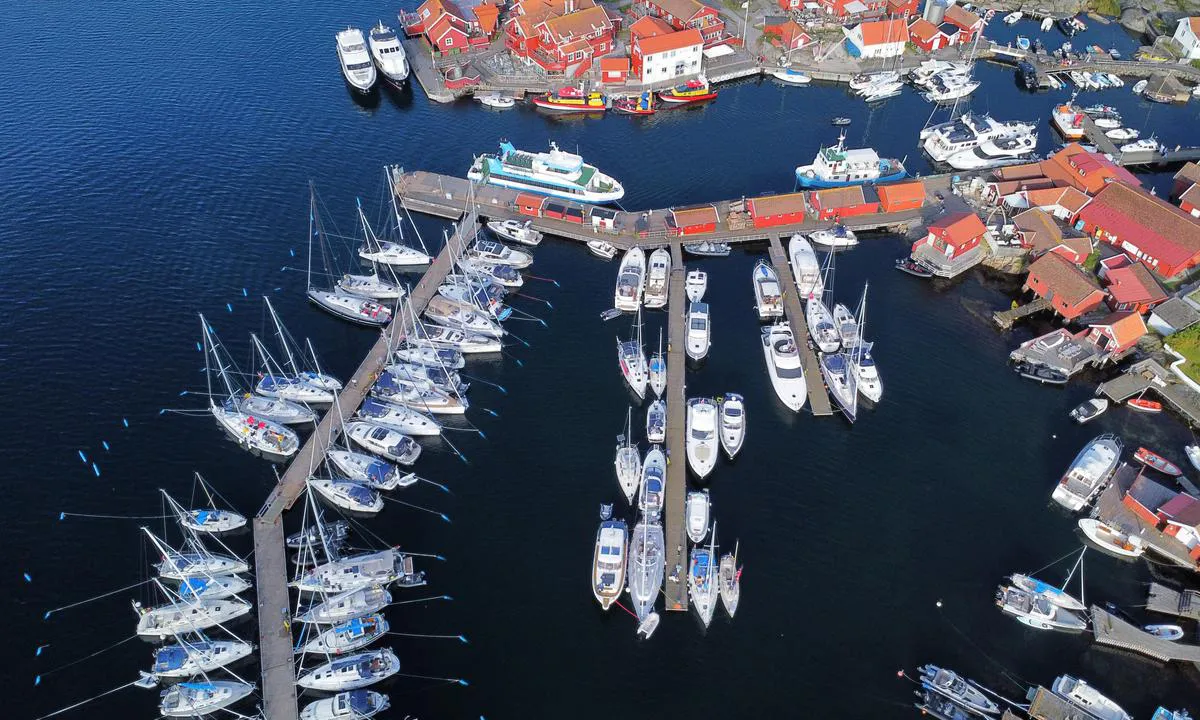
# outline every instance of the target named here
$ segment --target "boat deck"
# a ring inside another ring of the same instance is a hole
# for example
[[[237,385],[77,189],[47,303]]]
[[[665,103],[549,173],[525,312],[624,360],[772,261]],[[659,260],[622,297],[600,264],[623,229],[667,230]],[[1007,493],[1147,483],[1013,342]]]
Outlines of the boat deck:
[[[1200,591],[1189,589],[1178,590],[1158,583],[1151,583],[1148,594],[1146,609],[1153,612],[1170,615],[1182,618],[1200,621]]]
[[[666,555],[665,606],[669,611],[686,611],[688,607],[686,576],[687,568],[687,540],[685,532],[685,511],[687,482],[686,440],[685,436],[686,414],[686,359],[685,352],[686,310],[687,304],[685,294],[686,271],[679,243],[672,244],[672,275],[669,290],[668,309],[667,382],[665,397],[667,406],[666,449],[668,463],[664,514]]]
[[[773,234],[770,238],[770,259],[780,281],[784,309],[802,360],[807,388],[808,406],[815,416],[828,416],[833,414],[832,404],[824,383],[816,355],[811,346],[805,317],[790,265],[784,251],[780,234]]]
[[[1142,654],[1164,662],[1175,661],[1200,662],[1200,646],[1184,644],[1163,639],[1151,634],[1097,606],[1092,606],[1091,610],[1093,631],[1096,641],[1101,644]]]

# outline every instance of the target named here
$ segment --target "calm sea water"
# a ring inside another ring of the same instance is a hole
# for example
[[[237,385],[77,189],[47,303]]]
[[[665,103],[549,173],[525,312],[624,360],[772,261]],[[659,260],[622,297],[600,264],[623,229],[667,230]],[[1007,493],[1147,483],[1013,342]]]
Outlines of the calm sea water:
[[[696,263],[709,272],[715,346],[705,366],[687,377],[690,395],[742,391],[749,407],[749,437],[739,461],[720,465],[709,482],[723,548],[740,539],[745,591],[736,623],[719,617],[705,634],[692,616],[667,616],[652,642],[637,642],[629,615],[599,612],[587,582],[598,505],[619,500],[610,458],[629,401],[612,356],[615,335],[629,332],[626,319],[601,324],[596,315],[610,303],[614,267],[553,239],[538,249],[533,281],[518,306],[548,322],[510,325],[524,339],[505,360],[473,361],[466,371],[506,389],[475,383],[470,417],[487,439],[465,429],[449,436],[466,463],[444,442],[428,444],[417,470],[452,489],[414,488],[399,496],[452,519],[392,505],[367,527],[384,541],[448,558],[430,566],[431,591],[455,600],[402,606],[388,613],[397,632],[466,635],[471,643],[395,637],[406,673],[469,679],[468,688],[409,677],[389,683],[397,717],[602,717],[753,716],[912,717],[909,685],[895,671],[929,661],[951,666],[1015,698],[1022,692],[1012,679],[1048,684],[1058,673],[1082,674],[1143,718],[1159,703],[1178,706],[1195,697],[1194,674],[1097,649],[1087,638],[1028,632],[991,606],[994,584],[1009,571],[1036,569],[1079,546],[1072,520],[1048,505],[1049,488],[1085,440],[1110,429],[1179,458],[1184,434],[1173,421],[1113,412],[1086,430],[1068,424],[1066,412],[1091,392],[1083,383],[1055,391],[1019,381],[1005,366],[1006,351],[1032,331],[1000,337],[985,318],[1011,299],[1010,285],[978,274],[949,285],[922,283],[889,268],[904,241],[877,236],[839,259],[835,296],[851,305],[871,281],[869,327],[886,388],[883,402],[854,425],[785,412],[774,400],[759,354],[749,274],[766,247],[739,248],[730,259]],[[530,149],[555,139],[625,182],[628,208],[645,208],[791,189],[793,168],[836,137],[829,116],[853,116],[848,139],[925,168],[914,143],[930,107],[909,93],[869,112],[837,86],[794,89],[753,82],[727,87],[712,105],[637,119],[558,120],[523,109],[497,114],[467,102],[432,106],[417,88],[352,98],[339,78],[331,37],[339,26],[392,18],[395,8],[377,4],[68,4],[54,0],[10,7],[0,107],[0,360],[0,389],[10,406],[0,444],[9,499],[0,528],[9,652],[3,671],[14,717],[35,717],[127,682],[149,661],[150,648],[136,639],[66,668],[66,664],[129,638],[135,620],[127,599],[150,596],[137,588],[42,620],[44,611],[145,580],[147,557],[137,526],[161,527],[158,487],[188,498],[193,471],[203,473],[241,512],[254,513],[273,481],[271,468],[226,442],[210,420],[159,412],[204,404],[180,391],[204,389],[196,312],[204,312],[241,363],[249,356],[247,333],[265,328],[259,295],[270,295],[294,334],[313,338],[327,370],[346,377],[375,336],[309,308],[303,300],[308,179],[317,182],[330,222],[353,234],[355,196],[377,216],[384,163],[456,174],[503,137]],[[1006,69],[985,64],[973,105],[1003,118],[1044,118],[1060,94],[1024,94]],[[1084,97],[1117,105],[1131,122],[1171,144],[1187,141],[1197,110],[1150,105],[1114,89]],[[1087,564],[1087,597],[1133,607],[1144,601],[1146,570],[1095,554]],[[71,715],[154,717],[154,693],[126,688]],[[1096,42],[1130,51],[1136,45],[1113,26],[1089,29]],[[60,512],[147,517],[143,520],[57,519]],[[436,242],[445,224],[418,217],[422,238]],[[650,314],[645,336],[655,339],[665,315]],[[248,536],[230,540],[236,552],[249,552]],[[1162,193],[1170,175],[1145,176]],[[1035,32],[1026,23],[994,33]]]

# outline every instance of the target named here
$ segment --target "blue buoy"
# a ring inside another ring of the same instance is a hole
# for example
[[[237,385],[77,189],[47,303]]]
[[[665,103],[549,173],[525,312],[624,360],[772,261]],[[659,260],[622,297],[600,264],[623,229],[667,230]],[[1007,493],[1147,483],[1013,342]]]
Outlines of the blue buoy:
[[[100,472],[98,467],[96,463],[92,462],[92,468],[94,472],[94,474],[98,477],[100,477]]]
[[[44,613],[43,620],[48,620],[51,615],[54,611],[46,611],[48,612]]]
[[[469,683],[464,679],[458,679],[456,682],[460,685],[465,687],[469,685]]]
[[[185,396],[188,394],[188,390],[184,390],[179,393],[179,396]]]
[[[469,644],[467,639],[463,635],[459,635],[458,638],[463,644]]]
[[[65,520],[66,514],[65,512],[60,512],[58,520],[61,521]]]
[[[83,450],[79,450],[77,451],[82,462],[85,464],[87,463],[87,457]]]
[[[102,441],[102,445],[105,451],[108,452],[110,451],[110,447],[107,441],[103,440]]]
[[[242,289],[243,295],[244,297],[248,297],[247,289],[244,286]]]
[[[200,342],[196,342],[196,347],[197,351],[199,351],[203,352],[203,349]]]
[[[165,414],[166,410],[165,408],[161,409],[160,408],[159,415]]]
[[[28,583],[32,583],[32,578],[28,572],[23,572],[23,576],[24,580]]]
[[[295,253],[294,249],[289,249],[290,255],[291,257],[295,257]]]
[[[127,419],[128,418],[122,418],[123,425],[126,429],[127,428],[129,427],[129,423]]]
[[[441,519],[447,523],[451,523],[450,519],[444,514],[440,514]]]
[[[43,651],[43,649],[49,647],[48,643],[37,647],[35,654],[35,657],[41,655]]]
[[[230,303],[227,303],[226,305],[228,312],[232,313],[233,311],[233,309]]]
[[[36,686],[40,685],[41,680],[41,676],[39,675],[35,677],[35,680],[34,685]]]

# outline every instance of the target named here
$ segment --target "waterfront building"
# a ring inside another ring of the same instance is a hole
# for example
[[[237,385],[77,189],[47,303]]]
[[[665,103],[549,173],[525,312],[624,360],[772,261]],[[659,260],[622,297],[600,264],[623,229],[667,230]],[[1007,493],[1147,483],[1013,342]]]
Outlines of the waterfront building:
[[[914,243],[911,249],[913,258],[941,277],[953,277],[973,266],[983,259],[983,250],[980,244],[986,232],[986,228],[977,216],[970,212],[948,212],[929,224],[927,235]]]
[[[1183,53],[1183,57],[1188,60],[1200,59],[1200,17],[1186,17],[1178,20],[1176,29],[1172,38],[1179,46]]]
[[[1071,221],[1091,199],[1088,195],[1072,187],[1049,186],[1032,189],[1021,189],[1001,196],[1005,205],[1013,209],[1028,208],[1038,208],[1063,221]],[[998,192],[1004,189],[1002,183],[995,186]],[[1029,185],[1027,181],[1017,181],[1023,187]],[[1050,181],[1044,177],[1042,181]]]
[[[1066,320],[1073,320],[1101,306],[1105,298],[1105,292],[1096,283],[1095,278],[1065,258],[1055,253],[1047,253],[1036,260],[1029,266],[1029,273],[1023,288],[1046,300],[1054,312]]]
[[[885,13],[888,4],[887,0],[819,0],[820,5],[825,14],[844,21],[854,18],[860,18],[877,17]]]
[[[702,54],[704,39],[698,29],[677,30],[663,20],[652,16],[644,16],[630,26],[630,67],[632,75],[644,83],[668,81],[681,77],[697,75],[701,72]]]
[[[1173,177],[1173,184],[1171,197],[1177,199],[1188,189],[1192,186],[1200,183],[1200,165],[1194,162],[1189,161],[1178,170]]]
[[[673,208],[667,219],[667,228],[676,235],[684,236],[714,232],[720,217],[714,205],[708,204],[688,207]]]
[[[745,201],[746,208],[751,218],[754,227],[759,228],[800,223],[806,219],[808,208],[806,193],[797,192],[786,194],[750,198]]]
[[[919,4],[918,0],[887,0],[886,9],[886,14],[891,17],[907,18],[917,14],[919,9]]]
[[[599,64],[601,75],[601,82],[607,84],[622,84],[626,82],[628,78],[630,70],[630,59],[625,57],[610,56],[601,58]]]
[[[975,38],[982,30],[984,23],[982,19],[974,13],[966,10],[955,3],[946,8],[943,19],[943,30],[948,30],[947,24],[957,31],[954,42],[958,44],[966,45],[974,42]]]
[[[696,0],[639,0],[635,5],[635,14],[640,10],[641,14],[655,16],[665,21],[678,31],[693,28],[699,31],[703,38],[705,48],[714,45],[724,40],[725,23],[716,9]]]
[[[823,189],[810,193],[809,203],[818,217],[823,220],[837,220],[850,216],[876,213],[879,209],[878,195],[873,187],[858,185]]]
[[[1168,300],[1154,309],[1150,314],[1147,321],[1147,325],[1156,332],[1165,337],[1188,328],[1200,322],[1200,313],[1190,304],[1182,298],[1176,297]]]
[[[591,0],[517,0],[511,8],[504,26],[505,46],[513,56],[528,65],[536,66],[547,72],[560,73],[572,78],[578,77],[590,69],[593,59],[607,54],[613,50],[615,34],[619,28],[620,17]]]
[[[924,205],[926,194],[924,183],[919,180],[913,180],[876,186],[880,212],[888,213],[920,208]]]
[[[789,52],[801,49],[812,43],[813,39],[805,32],[803,27],[788,16],[770,16],[765,18],[765,23],[763,29],[763,35],[769,42],[785,52]]]
[[[1124,182],[1137,186],[1139,181],[1132,173],[1100,153],[1089,152],[1077,143],[1071,143],[1038,164],[1044,175],[1056,181],[1059,186],[1075,188],[1090,195],[1094,195],[1102,190],[1110,183],[1116,181]]]
[[[1092,243],[1088,237],[1077,235],[1067,236],[1051,214],[1038,207],[1032,207],[1014,216],[1013,221],[1017,237],[1023,247],[1029,250],[1030,259],[1035,259],[1047,253],[1055,253],[1076,265],[1081,265],[1088,257],[1092,250]]]
[[[1146,324],[1139,313],[1130,311],[1112,313],[1090,324],[1086,337],[1088,342],[1096,347],[1099,352],[1105,355],[1118,355],[1132,349],[1147,332]]]
[[[1160,277],[1170,278],[1200,264],[1200,221],[1176,207],[1132,185],[1122,182],[1111,182],[1102,190],[1078,213],[1076,221],[1080,229],[1097,239],[1113,246],[1133,259],[1142,261]]]
[[[1196,218],[1200,218],[1200,184],[1194,184],[1179,196],[1179,201],[1181,210]]]
[[[499,9],[495,4],[486,0],[466,11],[453,0],[425,0],[413,13],[401,13],[400,17],[406,34],[410,36],[424,35],[432,47],[444,54],[464,51],[472,47],[486,47],[497,28]]]
[[[1108,306],[1115,311],[1134,311],[1142,315],[1165,301],[1169,297],[1146,266],[1139,262],[1134,262],[1124,255],[1118,255],[1100,262],[1099,275],[1107,284]]]
[[[847,50],[853,57],[874,58],[898,57],[902,55],[909,38],[908,29],[903,19],[889,19],[864,22],[851,29],[843,28]]]
[[[932,52],[948,46],[952,43],[953,38],[938,27],[923,18],[917,18],[908,26],[910,41],[917,47],[926,52]]]

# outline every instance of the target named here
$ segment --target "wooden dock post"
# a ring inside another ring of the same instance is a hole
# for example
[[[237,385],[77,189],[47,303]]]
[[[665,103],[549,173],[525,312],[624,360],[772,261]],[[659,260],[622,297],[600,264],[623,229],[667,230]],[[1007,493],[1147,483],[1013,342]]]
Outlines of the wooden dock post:
[[[668,611],[686,611],[688,607],[686,576],[687,570],[687,544],[684,521],[687,485],[687,469],[685,427],[686,423],[686,365],[685,346],[687,302],[685,292],[686,268],[684,264],[680,241],[671,242],[672,270],[667,311],[668,317],[667,385],[665,398],[667,406],[666,449],[668,464],[666,475],[667,484],[664,504],[666,557],[665,580],[665,606]]]
[[[794,339],[801,356],[806,381],[809,407],[815,416],[828,416],[833,414],[832,404],[823,379],[815,352],[811,348],[804,312],[800,302],[799,293],[779,235],[773,234],[769,237],[771,262],[779,276],[784,307]]]

